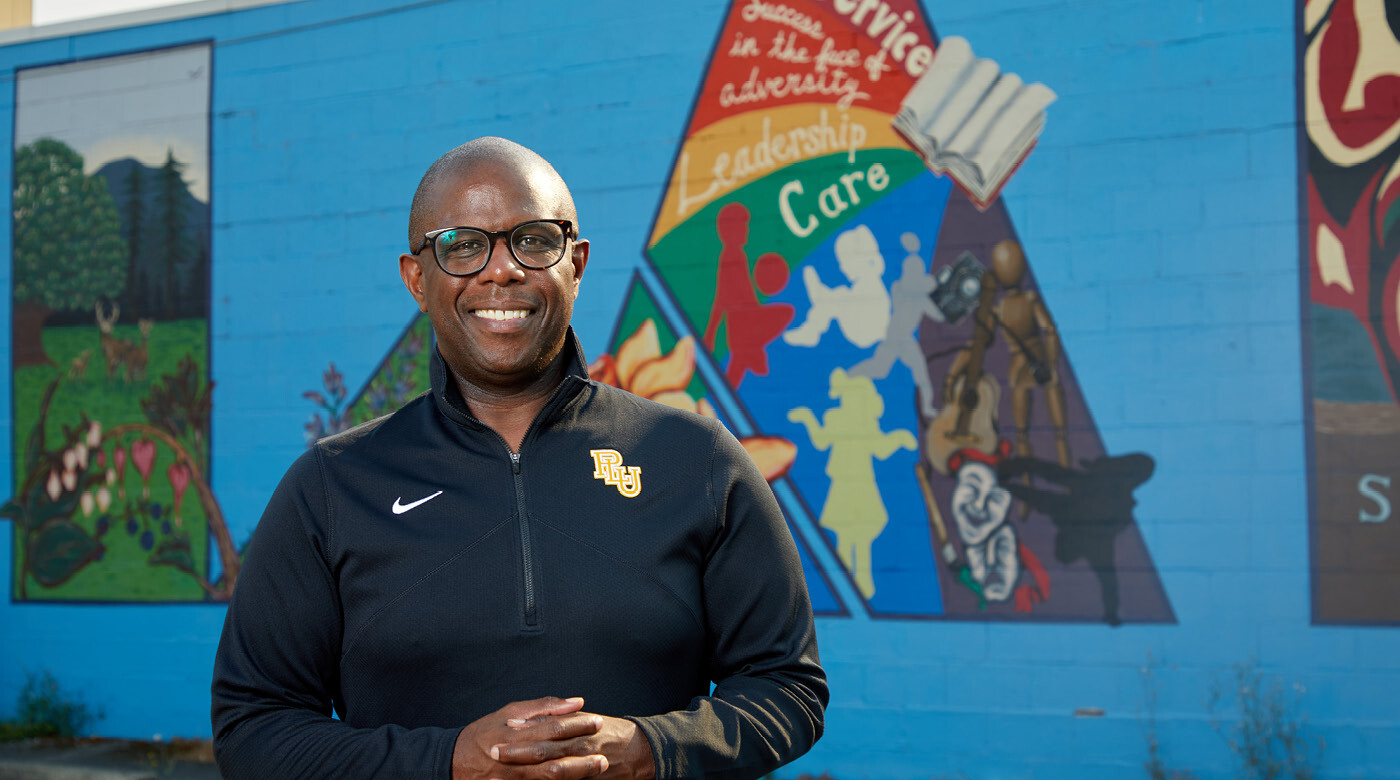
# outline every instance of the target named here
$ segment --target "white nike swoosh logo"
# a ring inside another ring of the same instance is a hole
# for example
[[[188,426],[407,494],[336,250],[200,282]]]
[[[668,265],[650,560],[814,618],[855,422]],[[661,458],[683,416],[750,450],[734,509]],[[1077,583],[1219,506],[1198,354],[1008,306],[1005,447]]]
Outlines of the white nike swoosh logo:
[[[440,490],[433,494],[421,499],[405,505],[400,503],[401,497],[397,498],[392,508],[394,514],[402,514],[411,510],[435,498],[444,492]]]

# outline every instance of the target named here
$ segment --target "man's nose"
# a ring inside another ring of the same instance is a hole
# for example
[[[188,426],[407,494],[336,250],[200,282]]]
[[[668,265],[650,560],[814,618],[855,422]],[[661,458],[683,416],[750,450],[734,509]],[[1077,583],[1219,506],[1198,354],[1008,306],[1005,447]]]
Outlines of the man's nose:
[[[523,281],[525,277],[525,270],[516,259],[510,250],[508,236],[493,238],[489,253],[487,263],[477,275],[480,281],[501,284],[507,284]]]

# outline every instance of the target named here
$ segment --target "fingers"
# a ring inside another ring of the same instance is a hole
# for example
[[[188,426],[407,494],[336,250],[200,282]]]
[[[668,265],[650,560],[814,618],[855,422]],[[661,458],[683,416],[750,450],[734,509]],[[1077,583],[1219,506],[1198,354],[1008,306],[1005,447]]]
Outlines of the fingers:
[[[544,697],[538,699],[516,702],[507,705],[499,710],[498,714],[509,720],[523,721],[540,716],[553,715],[565,715],[579,711],[584,706],[584,700],[579,697],[574,697],[563,699],[556,697]]]
[[[494,746],[491,752],[492,758],[502,764],[523,765],[538,765],[562,759],[596,756],[602,757],[596,746],[586,739],[519,743],[508,743]]]
[[[581,698],[544,698],[512,703],[469,724],[458,734],[453,753],[453,776],[507,780],[572,780],[598,776],[608,770],[609,761],[601,752],[598,734],[605,724],[603,716],[577,712],[584,705]]]
[[[510,742],[494,745],[490,752],[492,758],[503,763],[522,764],[533,764],[568,756],[584,756],[596,753],[596,745],[589,739],[602,729],[603,719],[597,715],[588,714],[573,716],[559,716],[533,721],[515,729]]]
[[[582,780],[600,775],[607,771],[609,765],[606,757],[599,755],[560,758],[550,762],[510,773],[509,777],[534,778],[546,778],[550,780]]]
[[[596,734],[603,726],[603,716],[589,713],[579,713],[574,715],[540,717],[524,721],[508,721],[508,725],[513,729],[512,741],[553,740],[569,739]]]

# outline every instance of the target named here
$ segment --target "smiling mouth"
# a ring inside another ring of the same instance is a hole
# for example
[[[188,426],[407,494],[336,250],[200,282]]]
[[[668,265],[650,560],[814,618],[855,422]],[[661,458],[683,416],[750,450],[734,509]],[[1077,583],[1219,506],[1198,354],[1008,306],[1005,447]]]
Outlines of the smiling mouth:
[[[486,319],[500,321],[519,319],[523,319],[529,316],[533,310],[525,309],[476,309],[471,312],[474,316]]]

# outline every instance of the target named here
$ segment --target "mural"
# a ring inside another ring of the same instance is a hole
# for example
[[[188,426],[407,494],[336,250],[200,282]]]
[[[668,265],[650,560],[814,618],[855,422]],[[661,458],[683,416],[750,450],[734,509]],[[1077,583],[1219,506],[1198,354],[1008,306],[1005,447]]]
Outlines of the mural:
[[[1400,527],[1393,510],[1400,479],[1400,111],[1400,16],[1394,4],[1380,0],[1307,0],[1302,3],[1300,143],[1303,153],[1306,302],[1304,306],[1304,345],[1311,460],[1313,616],[1317,623],[1400,623],[1400,574],[1391,563],[1400,550]]]
[[[1134,490],[1154,473],[1150,455],[1105,453],[1027,256],[1000,200],[1001,189],[1033,150],[1056,94],[974,54],[971,42],[955,37],[938,42],[915,0],[741,2],[731,4],[703,81],[638,273],[617,320],[611,355],[599,358],[597,376],[629,388],[638,382],[631,344],[660,340],[648,353],[687,367],[651,397],[720,418],[747,443],[764,441],[762,461],[798,539],[817,611],[885,617],[1136,622],[1175,620],[1133,518]]]
[[[349,400],[343,376],[331,362],[322,375],[322,389],[305,391],[302,396],[319,409],[311,415],[304,427],[304,434],[308,447],[320,439],[392,412],[414,397],[427,391],[430,387],[428,354],[427,349],[432,343],[431,323],[426,314],[418,313],[412,319],[363,387]]]
[[[208,98],[210,87],[210,49],[205,44],[19,71],[15,84],[12,367],[15,493],[0,509],[13,522],[12,600],[35,601],[178,602],[228,599],[240,560],[210,485],[209,434],[212,383],[208,380],[209,242]]]
[[[790,520],[816,609],[820,614],[889,617],[1170,623],[1174,618],[1133,517],[1133,490],[1151,477],[1156,463],[1148,454],[1105,452],[1031,268],[1000,199],[1001,189],[1033,150],[1056,94],[977,56],[961,37],[937,42],[914,0],[767,3],[750,0],[730,5],[639,269],[618,315],[608,353],[593,357],[591,376],[668,405],[717,418],[734,431],[771,483]],[[425,362],[418,359],[431,331],[421,314],[353,401],[333,364],[323,375],[324,388],[304,394],[318,409],[306,426],[307,442],[383,413],[427,387]]]

